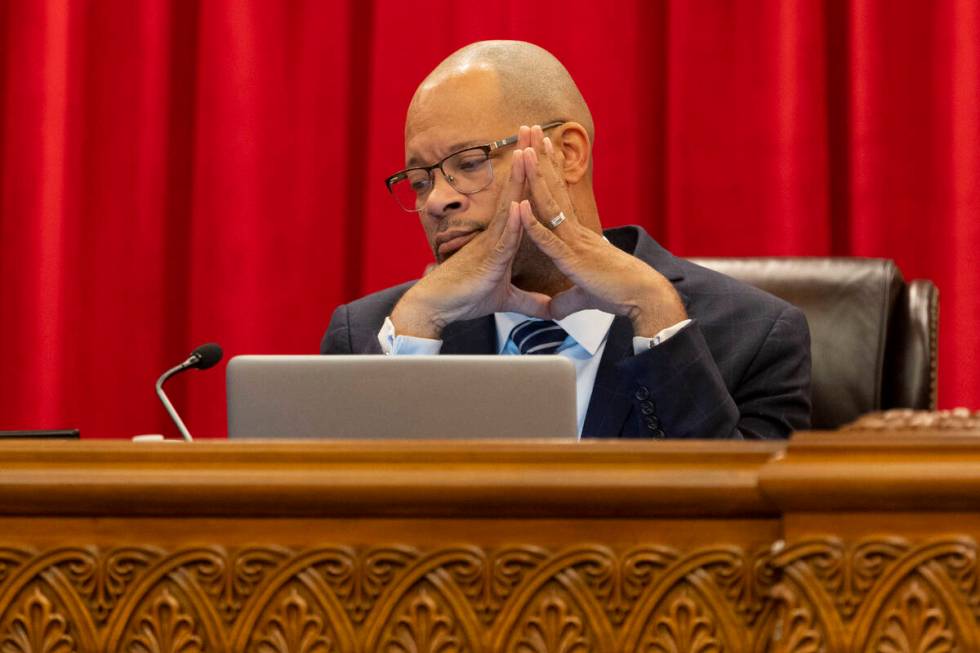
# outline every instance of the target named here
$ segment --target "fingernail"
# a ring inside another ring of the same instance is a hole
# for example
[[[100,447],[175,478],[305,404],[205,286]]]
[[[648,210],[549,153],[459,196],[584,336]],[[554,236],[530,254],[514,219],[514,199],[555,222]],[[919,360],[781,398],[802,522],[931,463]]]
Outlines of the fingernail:
[[[550,155],[554,153],[553,145],[549,137],[544,137],[544,143],[545,151]]]

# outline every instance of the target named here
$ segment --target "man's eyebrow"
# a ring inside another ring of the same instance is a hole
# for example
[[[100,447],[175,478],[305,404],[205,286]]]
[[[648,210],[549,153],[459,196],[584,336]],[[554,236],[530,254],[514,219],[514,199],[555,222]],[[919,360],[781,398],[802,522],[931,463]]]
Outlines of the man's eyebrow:
[[[458,151],[472,147],[486,145],[488,141],[472,139],[471,140],[459,142],[453,144],[446,148],[446,154],[447,156]],[[424,165],[424,164],[419,157],[412,155],[407,161],[407,167],[413,167]]]

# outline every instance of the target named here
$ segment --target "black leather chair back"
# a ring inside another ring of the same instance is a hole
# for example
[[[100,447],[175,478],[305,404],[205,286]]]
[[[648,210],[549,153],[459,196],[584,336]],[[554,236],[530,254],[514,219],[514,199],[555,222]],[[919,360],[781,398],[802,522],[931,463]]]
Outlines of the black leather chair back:
[[[938,290],[930,280],[916,280],[906,284],[894,262],[885,259],[797,257],[756,258],[693,258],[694,262],[763,289],[799,307],[807,317],[811,333],[812,351],[812,428],[833,429],[850,422],[868,412],[893,408],[936,409],[938,309]]]

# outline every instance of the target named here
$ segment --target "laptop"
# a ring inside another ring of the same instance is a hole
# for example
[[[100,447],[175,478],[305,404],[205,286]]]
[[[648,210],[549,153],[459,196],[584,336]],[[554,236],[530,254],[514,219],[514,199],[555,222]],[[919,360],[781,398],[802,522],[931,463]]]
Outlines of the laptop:
[[[228,438],[294,439],[303,438],[359,439],[390,438],[474,439],[479,438],[577,439],[575,370],[571,360],[557,356],[491,356],[485,355],[435,356],[290,356],[251,355],[234,357],[227,365]]]

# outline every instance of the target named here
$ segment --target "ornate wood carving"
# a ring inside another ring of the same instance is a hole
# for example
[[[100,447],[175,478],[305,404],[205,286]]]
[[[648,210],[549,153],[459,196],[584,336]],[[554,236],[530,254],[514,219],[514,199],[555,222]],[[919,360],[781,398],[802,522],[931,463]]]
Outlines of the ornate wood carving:
[[[392,546],[369,549],[357,552],[346,548],[339,548],[333,551],[327,550],[316,567],[341,602],[353,623],[360,624],[370,612],[378,598],[397,573],[418,557],[418,552],[409,547]]]
[[[901,538],[875,538],[856,542],[848,546],[834,537],[800,542],[781,551],[774,561],[781,568],[793,567],[808,578],[808,583],[819,582],[821,587],[832,599],[842,620],[846,623],[851,621],[870,590],[881,577],[909,547]]]
[[[485,552],[477,548],[462,550],[456,560],[447,564],[446,569],[470,601],[475,612],[483,624],[489,626],[494,622],[502,607],[513,591],[526,577],[548,557],[546,551],[536,547],[512,547],[494,551]]]
[[[785,585],[781,584],[773,587],[770,595],[776,606],[774,625],[770,634],[769,649],[770,653],[819,653],[827,649],[823,644],[824,639],[816,623],[812,608],[800,599],[796,593]]]
[[[924,410],[898,409],[869,413],[842,427],[841,430],[856,431],[963,431],[980,431],[980,411],[975,412],[961,407],[956,409],[931,411]]]
[[[70,555],[57,567],[75,586],[80,596],[84,599],[97,623],[104,623],[114,608],[117,601],[135,577],[155,559],[159,557],[159,553],[152,549],[122,548],[114,550],[107,555],[101,557],[96,550],[65,550]]]
[[[380,446],[345,443],[196,443],[193,447],[123,443],[0,443],[0,652],[231,653],[424,651],[490,653],[543,651],[751,653],[977,653],[980,644],[980,441],[968,431],[977,415],[948,414],[926,438],[920,433],[799,433],[789,443],[703,442],[483,443],[391,442]]]
[[[980,568],[976,541],[962,536],[915,542],[884,536],[847,542],[829,535],[750,551],[727,545],[683,551],[652,544],[619,550],[591,544],[553,550],[530,544],[493,548],[465,545],[428,549],[407,544],[361,547],[328,545],[308,549],[196,547],[169,551],[153,547],[8,550],[6,571],[0,579],[0,653],[112,651],[131,653],[194,653],[206,651],[337,653],[360,650],[402,652],[504,651],[519,652],[642,651],[646,653],[840,653],[856,651],[936,653],[980,651]]]
[[[204,650],[203,641],[197,633],[198,627],[180,602],[165,585],[153,600],[141,609],[138,613],[129,638],[124,650],[130,653],[200,653]]]
[[[652,653],[721,653],[725,648],[715,634],[716,627],[699,600],[693,598],[689,588],[683,587],[667,605],[665,611],[656,616],[651,627],[646,633],[641,643],[642,650]]]
[[[236,619],[245,601],[264,578],[269,570],[276,567],[289,553],[277,548],[254,548],[228,553],[217,547],[214,552],[205,556],[191,568],[201,586],[211,598],[223,620],[230,623]]]
[[[291,588],[283,598],[275,611],[259,630],[262,634],[255,649],[255,653],[330,653],[335,650],[329,633],[329,629],[323,617],[315,613],[306,599],[299,594],[295,588]]]
[[[514,650],[518,653],[582,653],[593,650],[583,617],[575,611],[570,602],[558,589],[552,586],[543,593],[535,603],[520,629],[520,635]]]
[[[883,630],[878,637],[874,649],[883,653],[950,653],[956,648],[948,617],[938,605],[935,599],[926,592],[920,582],[913,579],[901,593],[896,604],[885,613]]]
[[[381,650],[392,653],[461,653],[467,650],[461,639],[458,626],[454,618],[427,588],[423,587],[411,596],[396,615],[387,637],[383,640]]]
[[[29,552],[14,548],[0,546],[0,582],[5,581],[12,570],[13,570],[30,557]]]
[[[76,649],[75,643],[69,632],[69,627],[66,618],[56,610],[49,599],[35,585],[26,595],[19,605],[15,607],[9,623],[5,625],[0,643],[0,650],[4,653],[73,653]]]

